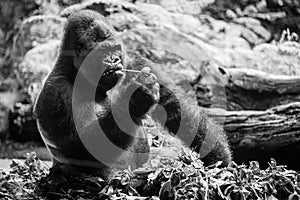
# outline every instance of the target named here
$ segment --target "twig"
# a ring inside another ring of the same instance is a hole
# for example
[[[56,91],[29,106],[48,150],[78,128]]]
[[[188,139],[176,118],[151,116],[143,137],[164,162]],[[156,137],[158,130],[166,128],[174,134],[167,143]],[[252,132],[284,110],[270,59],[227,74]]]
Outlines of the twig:
[[[142,71],[135,70],[123,69],[122,71],[126,72],[139,73]]]

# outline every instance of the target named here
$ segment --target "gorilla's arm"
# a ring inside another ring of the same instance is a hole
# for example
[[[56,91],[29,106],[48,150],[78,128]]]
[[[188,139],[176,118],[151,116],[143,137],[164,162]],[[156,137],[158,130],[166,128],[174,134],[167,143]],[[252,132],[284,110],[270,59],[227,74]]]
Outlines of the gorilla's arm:
[[[201,107],[190,105],[187,101],[183,93],[178,87],[164,84],[160,84],[160,100],[158,104],[162,106],[157,108],[153,113],[153,117],[155,121],[165,122],[164,125],[169,131],[176,135],[188,145],[195,149],[195,151],[200,152],[200,156],[205,158],[202,159],[206,165],[213,164],[218,161],[223,161],[223,165],[227,165],[231,160],[231,153],[226,136],[221,127],[213,122]],[[166,119],[162,119],[162,112],[166,112]],[[164,108],[164,111],[160,110]]]
[[[145,116],[148,111],[157,101],[153,99],[146,89],[138,83],[132,81],[124,86],[120,85],[113,89],[111,94],[105,101],[101,101],[100,108],[93,111],[97,115],[97,119],[92,121],[85,126],[85,132],[97,130],[96,126],[100,126],[105,134],[107,138],[120,148],[125,149],[132,144],[131,143],[135,138],[135,134]],[[91,113],[91,111],[87,112]]]
[[[54,156],[68,157],[75,159],[90,160],[94,160],[82,144],[81,140],[78,136],[78,130],[85,136],[90,137],[91,141],[95,142],[95,146],[101,146],[102,141],[94,140],[93,135],[98,135],[95,132],[101,127],[103,132],[112,143],[120,148],[120,151],[114,152],[110,149],[104,149],[101,153],[110,151],[107,155],[111,156],[113,162],[122,153],[122,149],[126,149],[130,146],[139,143],[143,146],[147,146],[147,142],[145,138],[140,138],[136,139],[137,134],[139,134],[139,127],[133,123],[129,123],[128,116],[124,108],[126,101],[128,95],[138,87],[134,93],[130,101],[129,106],[131,110],[131,115],[136,123],[140,123],[148,110],[155,102],[140,85],[133,82],[125,86],[116,88],[116,97],[109,100],[106,96],[103,100],[96,99],[99,103],[93,103],[85,101],[78,103],[72,110],[72,96],[73,88],[71,83],[69,83],[65,77],[51,77],[51,74],[44,86],[43,90],[40,94],[35,107],[35,113],[40,125],[42,129],[42,134],[45,138],[47,144],[49,141],[50,150]],[[137,148],[140,152],[144,153],[148,151],[147,147],[143,149],[135,146],[132,148]],[[124,125],[125,131],[119,128],[119,124]],[[59,149],[50,149],[56,145]],[[142,100],[145,107],[140,107]],[[115,108],[115,113],[112,112],[112,107]],[[77,120],[77,127],[74,120]]]
[[[172,133],[176,135],[188,145],[189,145],[202,155],[205,164],[213,164],[221,159],[224,165],[228,164],[231,160],[231,153],[227,139],[227,137],[222,128],[213,122],[201,107],[190,105],[190,103],[181,89],[173,83],[173,80],[167,80],[169,75],[163,72],[160,67],[154,64],[150,64],[146,59],[139,57],[130,62],[128,66],[129,69],[135,69],[140,70],[140,68],[146,66],[151,68],[153,73],[157,75],[158,81],[160,85],[160,95],[159,106],[157,106],[152,115],[155,121],[159,122]]]

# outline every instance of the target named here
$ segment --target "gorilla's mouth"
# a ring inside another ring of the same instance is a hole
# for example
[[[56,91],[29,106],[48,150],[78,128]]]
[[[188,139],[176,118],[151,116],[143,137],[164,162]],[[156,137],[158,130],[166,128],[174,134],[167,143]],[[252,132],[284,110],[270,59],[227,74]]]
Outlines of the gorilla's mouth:
[[[105,90],[108,90],[115,86],[124,75],[125,75],[123,71],[123,65],[121,64],[117,64],[119,65],[110,66],[106,69],[102,75],[102,76],[98,84],[99,85],[105,88]]]
[[[107,76],[115,74],[117,72],[122,72],[123,66],[120,64],[116,65],[118,66],[110,67],[108,69],[107,68],[103,74],[103,76]]]

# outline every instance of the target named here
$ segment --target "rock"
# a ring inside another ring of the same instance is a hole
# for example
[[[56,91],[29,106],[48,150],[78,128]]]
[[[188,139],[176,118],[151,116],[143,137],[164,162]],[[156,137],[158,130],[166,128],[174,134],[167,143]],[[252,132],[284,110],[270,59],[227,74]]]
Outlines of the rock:
[[[9,117],[10,127],[10,135],[14,140],[23,142],[32,141],[37,141],[41,142],[41,138],[36,125],[36,121],[33,116],[33,103],[35,100],[41,89],[43,81],[54,65],[58,51],[59,51],[60,41],[58,40],[51,40],[46,43],[40,44],[26,52],[22,61],[17,67],[17,69],[20,80],[22,80],[22,91],[29,96],[26,101],[26,103],[20,103],[14,104],[17,102],[22,102],[20,101],[15,101],[12,107]]]
[[[13,109],[14,104],[19,101],[23,100],[22,95],[19,91],[20,84],[15,80],[10,78],[2,81],[0,81],[0,104],[6,108],[9,109]]]
[[[294,46],[290,43],[286,42],[285,43],[277,44],[262,44],[254,48],[254,51],[257,56],[257,62],[256,67],[254,66],[252,67],[266,72],[269,72],[273,74],[284,75],[300,75],[300,68],[299,70],[300,62],[300,47]]]
[[[121,10],[134,11],[136,8],[135,4],[130,3],[125,1],[115,0],[87,0],[81,3],[75,4],[66,8],[61,12],[61,16],[66,17],[67,17],[73,13],[79,11],[79,10],[88,9],[94,10],[100,13],[105,16],[110,15],[108,14],[113,13]]]
[[[14,37],[20,26],[22,20],[34,14],[38,11],[40,7],[40,3],[35,0],[22,0],[18,1],[2,0],[0,3],[0,16],[1,20],[0,27],[0,67],[1,71],[0,72],[0,78],[4,79],[8,77],[13,76],[13,72],[14,58],[12,51],[12,46],[14,39]]]
[[[58,1],[58,4],[62,6],[70,6],[74,4],[80,3],[85,0],[60,0],[62,1]]]
[[[242,29],[246,29],[245,28],[238,24],[234,23],[228,23],[222,20],[217,20],[213,18],[208,15],[200,15],[199,18],[201,25],[196,35],[206,42],[207,43],[211,44],[214,46],[222,49],[227,48],[233,49],[237,48],[241,48],[250,49],[250,45],[249,43],[245,38],[241,37],[242,33]]]
[[[62,37],[65,20],[64,18],[59,17],[52,15],[41,15],[35,16],[30,17],[22,22],[20,29],[15,37],[12,52],[13,50],[14,56],[18,61],[21,60],[25,53],[31,49],[41,44],[45,44],[50,40],[60,40]]]
[[[2,29],[6,32],[10,30],[14,27],[16,23],[18,23],[24,18],[28,16],[38,9],[40,5],[34,0],[25,0],[15,1],[7,0],[3,0],[1,1],[0,2],[0,16],[1,20],[0,27]]]
[[[208,50],[211,46],[193,37],[183,33],[178,32],[176,29],[166,28],[153,27],[149,28],[139,29],[128,31],[126,33],[121,35],[121,37],[126,46],[128,50],[143,50],[148,51],[160,49],[166,51],[170,52],[179,56],[187,60],[194,61],[204,61],[209,59],[209,54],[215,49]]]
[[[159,5],[163,7],[167,10],[171,12],[188,14],[191,15],[197,15],[201,14],[203,8],[204,8],[208,5],[214,2],[214,0],[198,1],[200,0],[188,0],[190,1],[182,0],[144,0],[144,2],[150,3]]]
[[[226,12],[226,17],[230,19],[234,19],[237,18],[237,14],[232,10],[231,9],[227,9]]]
[[[171,15],[168,11],[161,7],[157,5],[145,4],[139,4],[137,7],[135,4],[135,7],[131,7],[132,9],[128,11],[129,10],[120,10],[123,12],[118,12],[112,13],[108,16],[107,17],[112,23],[117,30],[122,31],[133,29],[136,29],[152,27],[170,27],[175,28]],[[119,27],[124,27],[124,26],[125,25],[126,30]],[[117,21],[114,20],[117,19]]]
[[[271,33],[261,25],[260,21],[253,18],[247,17],[240,17],[242,18],[237,18],[232,21],[239,24],[240,24],[246,27],[248,29],[244,29],[244,32],[246,33],[242,33],[244,37],[246,37],[250,43],[253,45],[255,45],[260,44],[260,43],[269,41],[271,38]],[[247,35],[251,34],[250,33],[251,30],[254,34],[255,32],[255,37],[252,33],[252,36],[248,39]]]
[[[36,97],[41,89],[43,80],[53,67],[59,50],[60,42],[59,40],[52,40],[44,44],[38,46],[28,51],[25,55],[22,62],[18,66],[18,71],[20,76],[23,81],[22,85],[25,89],[25,91],[29,94],[31,98],[31,102],[34,102]]]
[[[144,26],[144,20],[134,14],[126,12],[122,12],[118,13],[114,13],[113,15],[110,15],[107,17],[111,23],[115,28],[118,31],[122,31],[130,29],[138,28],[140,26]]]
[[[210,15],[214,18],[232,22],[231,21],[236,18],[231,18],[231,15],[227,16],[227,10],[234,8],[236,13],[238,17],[245,17],[249,19],[249,21],[255,20],[259,20],[263,27],[267,29],[271,34],[272,38],[280,39],[279,38],[281,34],[282,30],[288,27],[295,31],[298,35],[300,33],[299,18],[300,9],[300,5],[299,1],[294,0],[292,1],[288,0],[284,0],[280,1],[274,0],[245,1],[223,0],[218,0],[211,4],[206,7],[203,12]],[[265,33],[260,27],[258,34]],[[247,35],[249,36],[249,32]]]

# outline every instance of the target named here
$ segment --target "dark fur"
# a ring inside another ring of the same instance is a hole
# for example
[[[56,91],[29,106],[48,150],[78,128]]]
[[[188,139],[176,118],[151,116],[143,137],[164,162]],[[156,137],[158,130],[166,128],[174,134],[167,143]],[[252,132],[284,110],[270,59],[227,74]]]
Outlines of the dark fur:
[[[62,43],[60,52],[54,68],[47,78],[40,94],[36,102],[35,111],[41,133],[48,148],[55,157],[68,157],[76,159],[97,162],[95,158],[87,151],[78,136],[74,123],[72,108],[72,92],[75,78],[78,72],[78,68],[74,64],[74,58],[78,57],[84,51],[88,52],[98,45],[108,45],[113,46],[119,43],[108,38],[117,33],[106,20],[98,13],[91,11],[81,11],[71,16],[70,16],[65,27],[65,34]],[[156,103],[147,89],[132,81],[126,84],[119,84],[115,86],[119,80],[112,80],[106,85],[100,82],[97,88],[96,99],[96,103],[92,99],[80,98],[85,96],[85,89],[81,91],[80,96],[76,100],[75,115],[79,115],[83,126],[85,126],[85,130],[92,132],[97,125],[100,124],[107,137],[116,145],[123,149],[129,150],[135,152],[149,152],[149,147],[143,130],[140,125],[142,120],[145,116],[150,108]],[[159,103],[166,109],[168,117],[165,126],[171,133],[176,134],[180,121],[183,120],[188,125],[187,135],[197,127],[197,136],[192,145],[198,152],[204,137],[207,135],[218,143],[214,148],[204,159],[205,164],[211,164],[219,160],[223,160],[226,165],[231,159],[231,155],[226,137],[221,128],[212,123],[201,110],[200,108],[191,107],[184,103],[179,107],[179,100],[183,99],[180,92],[175,96],[173,87],[172,89],[167,88],[168,82],[163,82],[160,71],[151,66],[161,82],[161,86],[160,93],[161,97]],[[124,107],[122,99],[126,98],[129,91],[134,89],[138,87],[131,98],[129,107],[132,120],[140,126],[127,127],[129,131],[142,138],[138,139],[125,133],[117,126],[111,111],[111,106],[117,107],[117,112],[121,120],[124,113]],[[146,157],[136,158],[128,158],[127,156],[120,155],[116,152],[108,152],[112,154],[113,159],[125,158],[118,163],[125,165],[135,165],[136,168],[148,159]],[[145,61],[136,59],[128,67],[139,69],[150,64]],[[114,100],[110,99],[106,93],[114,87],[114,92],[117,96]],[[100,169],[106,169],[108,167],[99,162]],[[160,121],[160,116],[156,116],[154,111],[153,119]],[[83,81],[82,85],[89,86],[90,81]],[[179,115],[181,110],[183,110],[183,116]],[[48,145],[52,143],[56,146]],[[69,163],[76,165],[76,163]]]
[[[151,65],[144,59],[135,59],[134,68],[140,69],[145,66],[151,67],[153,73],[158,76],[158,81],[160,84],[160,100],[158,104],[162,106],[166,113],[166,119],[161,119],[165,117],[159,108],[153,111],[152,118],[158,122],[164,122],[163,126],[171,133],[175,135],[177,134],[180,124],[183,124],[185,134],[179,138],[184,142],[190,140],[189,135],[196,135],[192,141],[192,143],[188,145],[197,152],[200,152],[200,148],[203,147],[202,151],[209,152],[202,159],[206,165],[214,164],[218,161],[223,161],[223,166],[226,166],[232,159],[231,152],[226,135],[221,127],[213,122],[213,120],[209,118],[206,112],[200,107],[196,105],[191,105],[190,101],[179,87],[175,85],[173,81],[168,79],[169,75],[163,73],[163,72],[158,65]],[[202,144],[205,139],[206,144]]]

